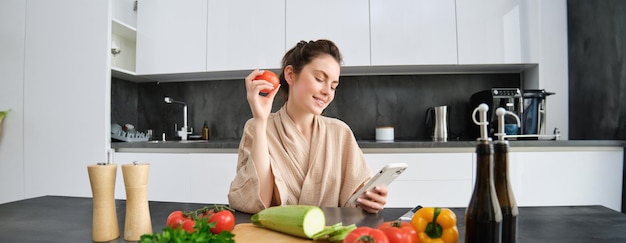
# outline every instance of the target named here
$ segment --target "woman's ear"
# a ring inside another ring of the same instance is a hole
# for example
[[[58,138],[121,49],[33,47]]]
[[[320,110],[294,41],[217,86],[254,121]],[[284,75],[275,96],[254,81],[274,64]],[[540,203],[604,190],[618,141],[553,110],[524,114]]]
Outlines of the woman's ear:
[[[293,66],[289,65],[287,66],[286,66],[283,73],[285,80],[289,86],[292,86],[293,84],[295,75]]]

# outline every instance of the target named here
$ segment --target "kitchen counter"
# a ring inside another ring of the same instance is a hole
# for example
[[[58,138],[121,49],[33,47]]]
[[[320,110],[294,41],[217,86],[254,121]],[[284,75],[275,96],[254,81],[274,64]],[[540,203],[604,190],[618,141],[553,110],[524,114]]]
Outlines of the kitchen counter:
[[[147,142],[112,142],[110,146],[118,152],[182,152],[186,153],[195,152],[236,152],[239,145],[239,139],[216,139],[217,140],[160,141],[156,140]],[[476,141],[454,141],[442,142],[407,140],[402,140],[390,142],[380,142],[372,140],[359,140],[358,143],[365,153],[390,152],[469,152],[474,150],[476,145]],[[612,140],[518,140],[516,141],[510,141],[510,147],[512,152],[525,150],[532,148],[535,150],[548,150],[558,148],[570,148],[574,149],[582,147],[625,147],[626,141]]]
[[[0,242],[91,242],[92,222],[92,198],[44,196],[4,204],[0,204]],[[576,206],[562,207],[520,207],[520,212],[518,226],[519,235],[518,242],[626,242],[626,215],[601,206]],[[374,227],[383,222],[395,220],[409,208],[387,208],[377,215],[361,213],[351,208],[323,208],[327,218],[327,224],[332,224],[337,222],[352,223]],[[165,225],[167,215],[174,210],[190,210],[213,204],[199,204],[164,202],[157,202],[151,201],[149,203],[153,232],[160,232]],[[125,217],[125,200],[116,200],[116,206],[121,237],[110,242],[124,242],[123,237]],[[457,216],[457,226],[459,230],[459,242],[463,242],[464,228],[464,208],[451,208]],[[235,212],[236,224],[250,222],[250,214]]]

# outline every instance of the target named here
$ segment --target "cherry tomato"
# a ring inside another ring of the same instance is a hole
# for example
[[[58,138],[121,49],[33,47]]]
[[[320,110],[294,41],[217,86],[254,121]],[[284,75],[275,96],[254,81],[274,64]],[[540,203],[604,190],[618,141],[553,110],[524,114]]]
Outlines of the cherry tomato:
[[[269,93],[277,89],[280,83],[279,78],[274,72],[267,70],[265,70],[262,74],[255,77],[254,80],[265,80],[269,82],[273,85],[274,88],[270,90],[268,89],[264,89],[260,91],[263,93]]]
[[[378,230],[379,229],[384,232],[388,239],[390,243],[418,243],[419,241],[418,235],[416,230],[410,222],[405,222],[398,220],[386,222],[378,226]]]
[[[196,230],[194,228],[195,224],[195,221],[192,219],[185,219],[182,224],[181,227],[186,231],[190,233],[192,233]]]
[[[235,223],[235,219],[234,214],[230,211],[226,209],[216,208],[209,211],[201,216],[204,217],[208,217],[208,223],[216,222],[215,227],[211,228],[210,231],[215,234],[218,234],[223,231],[233,231]]]
[[[186,218],[183,212],[184,211],[177,210],[179,211],[173,211],[168,217],[166,223],[167,226],[174,229],[178,228],[179,225],[183,223],[183,222]]]
[[[345,238],[343,242],[358,243],[367,243],[365,242],[372,243],[374,242],[379,243],[389,243],[389,240],[383,231],[365,226],[361,226],[354,230],[349,233]]]

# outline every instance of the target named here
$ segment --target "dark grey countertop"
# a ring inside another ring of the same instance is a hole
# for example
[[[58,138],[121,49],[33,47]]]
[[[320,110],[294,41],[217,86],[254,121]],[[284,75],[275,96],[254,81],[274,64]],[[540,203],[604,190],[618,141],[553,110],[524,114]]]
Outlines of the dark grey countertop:
[[[112,142],[111,147],[116,150],[131,149],[238,149],[240,139],[217,139],[208,141],[200,140],[176,141],[167,141],[131,142]],[[389,142],[380,142],[372,140],[359,140],[358,143],[362,149],[410,149],[447,148],[461,148],[470,149],[476,147],[476,141],[453,141],[443,142],[404,140]],[[626,141],[616,140],[518,140],[516,141],[510,141],[511,148],[522,147],[593,147],[597,146],[608,147],[625,147]]]
[[[45,196],[0,204],[0,242],[91,242],[92,232],[92,198],[74,197]],[[518,222],[518,242],[626,242],[626,215],[602,206],[550,206],[548,207],[520,207]],[[386,208],[377,215],[370,214],[366,215],[351,208],[323,208],[327,219],[327,225],[333,224],[337,222],[354,223],[360,226],[366,226],[375,227],[383,222],[395,220],[409,208]],[[156,202],[150,201],[149,206],[153,232],[161,232],[165,226],[167,215],[174,210],[190,210],[214,204],[198,204],[167,202]],[[115,200],[116,210],[120,232],[120,237],[109,242],[126,242],[123,238],[124,230],[126,201],[122,200]],[[464,208],[451,208],[457,217],[457,226],[459,230],[459,242],[463,242],[464,234]],[[250,214],[235,212],[236,223],[250,222]]]

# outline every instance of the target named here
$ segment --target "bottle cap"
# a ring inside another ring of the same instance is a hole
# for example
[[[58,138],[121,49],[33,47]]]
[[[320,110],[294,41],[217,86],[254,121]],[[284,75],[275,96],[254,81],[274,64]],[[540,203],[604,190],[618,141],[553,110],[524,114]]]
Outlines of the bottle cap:
[[[498,137],[499,142],[500,141],[504,141],[506,135],[505,128],[505,115],[509,115],[515,118],[518,128],[519,128],[521,122],[520,121],[519,117],[514,113],[510,111],[507,111],[503,108],[501,107],[496,109],[496,114],[498,121],[498,133],[493,134]]]
[[[474,123],[480,127],[480,137],[476,139],[479,141],[492,141],[490,140],[492,139],[487,136],[487,126],[489,123],[487,120],[487,111],[489,110],[489,106],[485,103],[481,103],[477,108],[475,108],[472,114],[472,119]],[[479,114],[479,120],[476,120],[476,115],[477,111]]]

